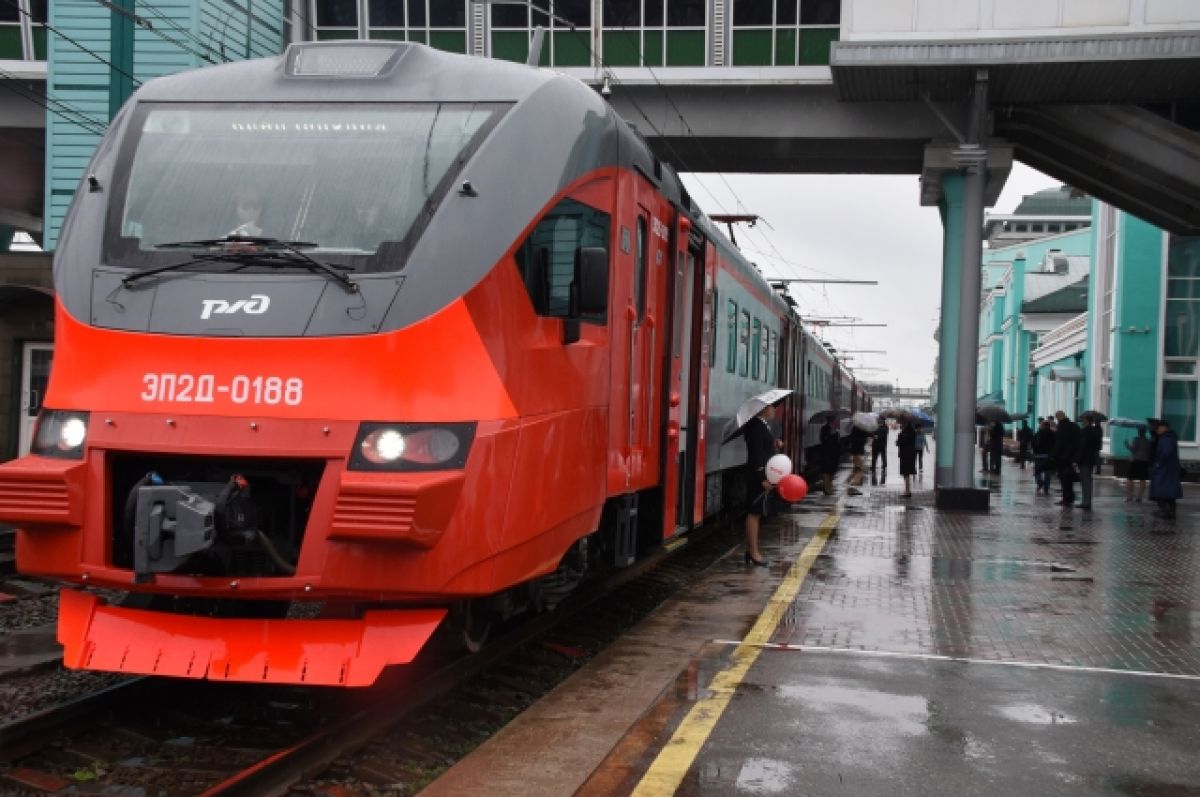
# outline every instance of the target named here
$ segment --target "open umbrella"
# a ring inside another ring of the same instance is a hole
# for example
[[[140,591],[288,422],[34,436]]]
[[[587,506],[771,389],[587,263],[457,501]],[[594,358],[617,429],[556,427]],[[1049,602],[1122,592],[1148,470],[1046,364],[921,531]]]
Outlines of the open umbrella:
[[[916,409],[911,412],[911,416],[918,426],[924,426],[931,427],[935,425],[935,420],[927,413],[918,409]]]
[[[787,397],[795,391],[789,389],[776,388],[751,397],[744,401],[726,427],[726,433],[722,440],[722,445],[738,435],[746,424],[766,407],[777,403]]]
[[[1002,405],[996,404],[982,404],[977,406],[976,415],[976,424],[979,425],[989,424],[993,422],[1008,423],[1012,423],[1012,417]]]
[[[871,412],[857,412],[851,418],[851,423],[856,427],[866,432],[870,433],[877,430],[879,423],[879,416]]]
[[[840,408],[836,409],[823,410],[813,413],[808,422],[810,424],[825,424],[830,417],[840,419],[850,417],[850,412],[846,409]]]
[[[1149,428],[1148,422],[1122,417],[1113,417],[1108,422],[1110,427],[1128,428],[1145,430]]]
[[[1079,414],[1079,418],[1090,417],[1095,422],[1107,422],[1108,418],[1105,414],[1094,410],[1087,410]]]

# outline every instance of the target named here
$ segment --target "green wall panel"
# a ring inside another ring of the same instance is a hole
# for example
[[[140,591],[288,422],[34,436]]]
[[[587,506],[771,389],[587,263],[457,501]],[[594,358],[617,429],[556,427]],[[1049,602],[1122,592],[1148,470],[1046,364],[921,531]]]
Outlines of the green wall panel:
[[[705,32],[698,31],[667,31],[667,45],[666,62],[668,66],[705,66]]]
[[[733,66],[757,66],[770,65],[772,58],[772,30],[734,30],[733,35]]]

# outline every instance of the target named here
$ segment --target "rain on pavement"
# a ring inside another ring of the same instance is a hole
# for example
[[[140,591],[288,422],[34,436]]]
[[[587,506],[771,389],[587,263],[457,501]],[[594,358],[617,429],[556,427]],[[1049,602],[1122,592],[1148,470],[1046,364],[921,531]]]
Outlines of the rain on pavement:
[[[915,499],[902,500],[898,477],[844,502],[836,529],[767,647],[757,660],[682,784],[678,794],[913,794],[1095,794],[1165,796],[1200,794],[1200,562],[1196,532],[1200,508],[1186,499],[1200,494],[1189,487],[1175,522],[1153,518],[1153,503],[1124,503],[1124,482],[1098,478],[1094,510],[1065,509],[1034,493],[1032,470],[1021,470],[1006,459],[1001,477],[982,477],[994,494],[987,514],[937,512],[933,507],[932,472],[927,469]],[[793,536],[788,525],[809,528],[835,505],[833,499],[813,495],[793,514],[784,514],[763,534],[768,542]]]

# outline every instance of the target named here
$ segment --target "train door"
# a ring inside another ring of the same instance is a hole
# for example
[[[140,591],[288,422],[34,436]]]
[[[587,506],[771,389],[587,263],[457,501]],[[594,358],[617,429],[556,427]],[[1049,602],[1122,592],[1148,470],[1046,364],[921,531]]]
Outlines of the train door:
[[[703,243],[692,244],[691,221],[680,215],[675,225],[670,292],[671,312],[667,358],[667,424],[664,451],[664,536],[673,536],[691,527],[691,508],[694,504],[696,456],[696,418],[698,375],[695,365],[698,358],[693,350],[696,337],[695,323],[699,303],[696,298],[703,283]]]
[[[711,370],[715,360],[716,344],[716,248],[710,241],[701,241],[697,244],[693,241],[689,248],[700,261],[694,265],[698,276],[696,284],[696,305],[702,309],[693,326],[698,338],[694,347],[698,356],[693,357],[693,391],[695,398],[692,415],[688,425],[692,432],[690,448],[693,452],[694,469],[692,476],[692,524],[701,523],[705,517],[706,493],[706,466],[708,454],[708,401]]]
[[[22,357],[19,430],[19,448],[16,456],[23,456],[28,453],[31,445],[34,425],[42,404],[49,378],[53,349],[52,343],[24,343]]]
[[[659,344],[659,318],[661,314],[660,275],[667,261],[668,229],[656,216],[653,210],[661,200],[654,186],[640,178],[637,183],[636,216],[632,233],[634,252],[634,283],[633,300],[627,313],[630,328],[628,373],[629,393],[625,435],[635,487],[644,487],[657,481],[656,460],[651,454],[656,432],[655,415],[656,404],[655,383],[660,373],[656,367],[655,351]]]

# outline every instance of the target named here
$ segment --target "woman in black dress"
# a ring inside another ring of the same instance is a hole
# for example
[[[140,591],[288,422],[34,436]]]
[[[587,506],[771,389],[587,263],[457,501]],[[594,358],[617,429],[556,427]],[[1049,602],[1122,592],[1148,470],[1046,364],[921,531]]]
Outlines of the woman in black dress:
[[[911,421],[906,421],[897,438],[896,443],[898,450],[898,455],[900,466],[900,473],[903,477],[905,486],[904,497],[912,497],[912,478],[916,473],[916,431],[914,425]]]
[[[774,407],[769,405],[747,423],[744,432],[748,455],[746,469],[746,486],[749,503],[745,524],[746,550],[744,557],[746,563],[765,567],[768,563],[761,554],[758,547],[758,537],[761,518],[766,514],[766,503],[772,486],[765,473],[765,466],[780,445],[769,428],[768,422],[774,417]]]

